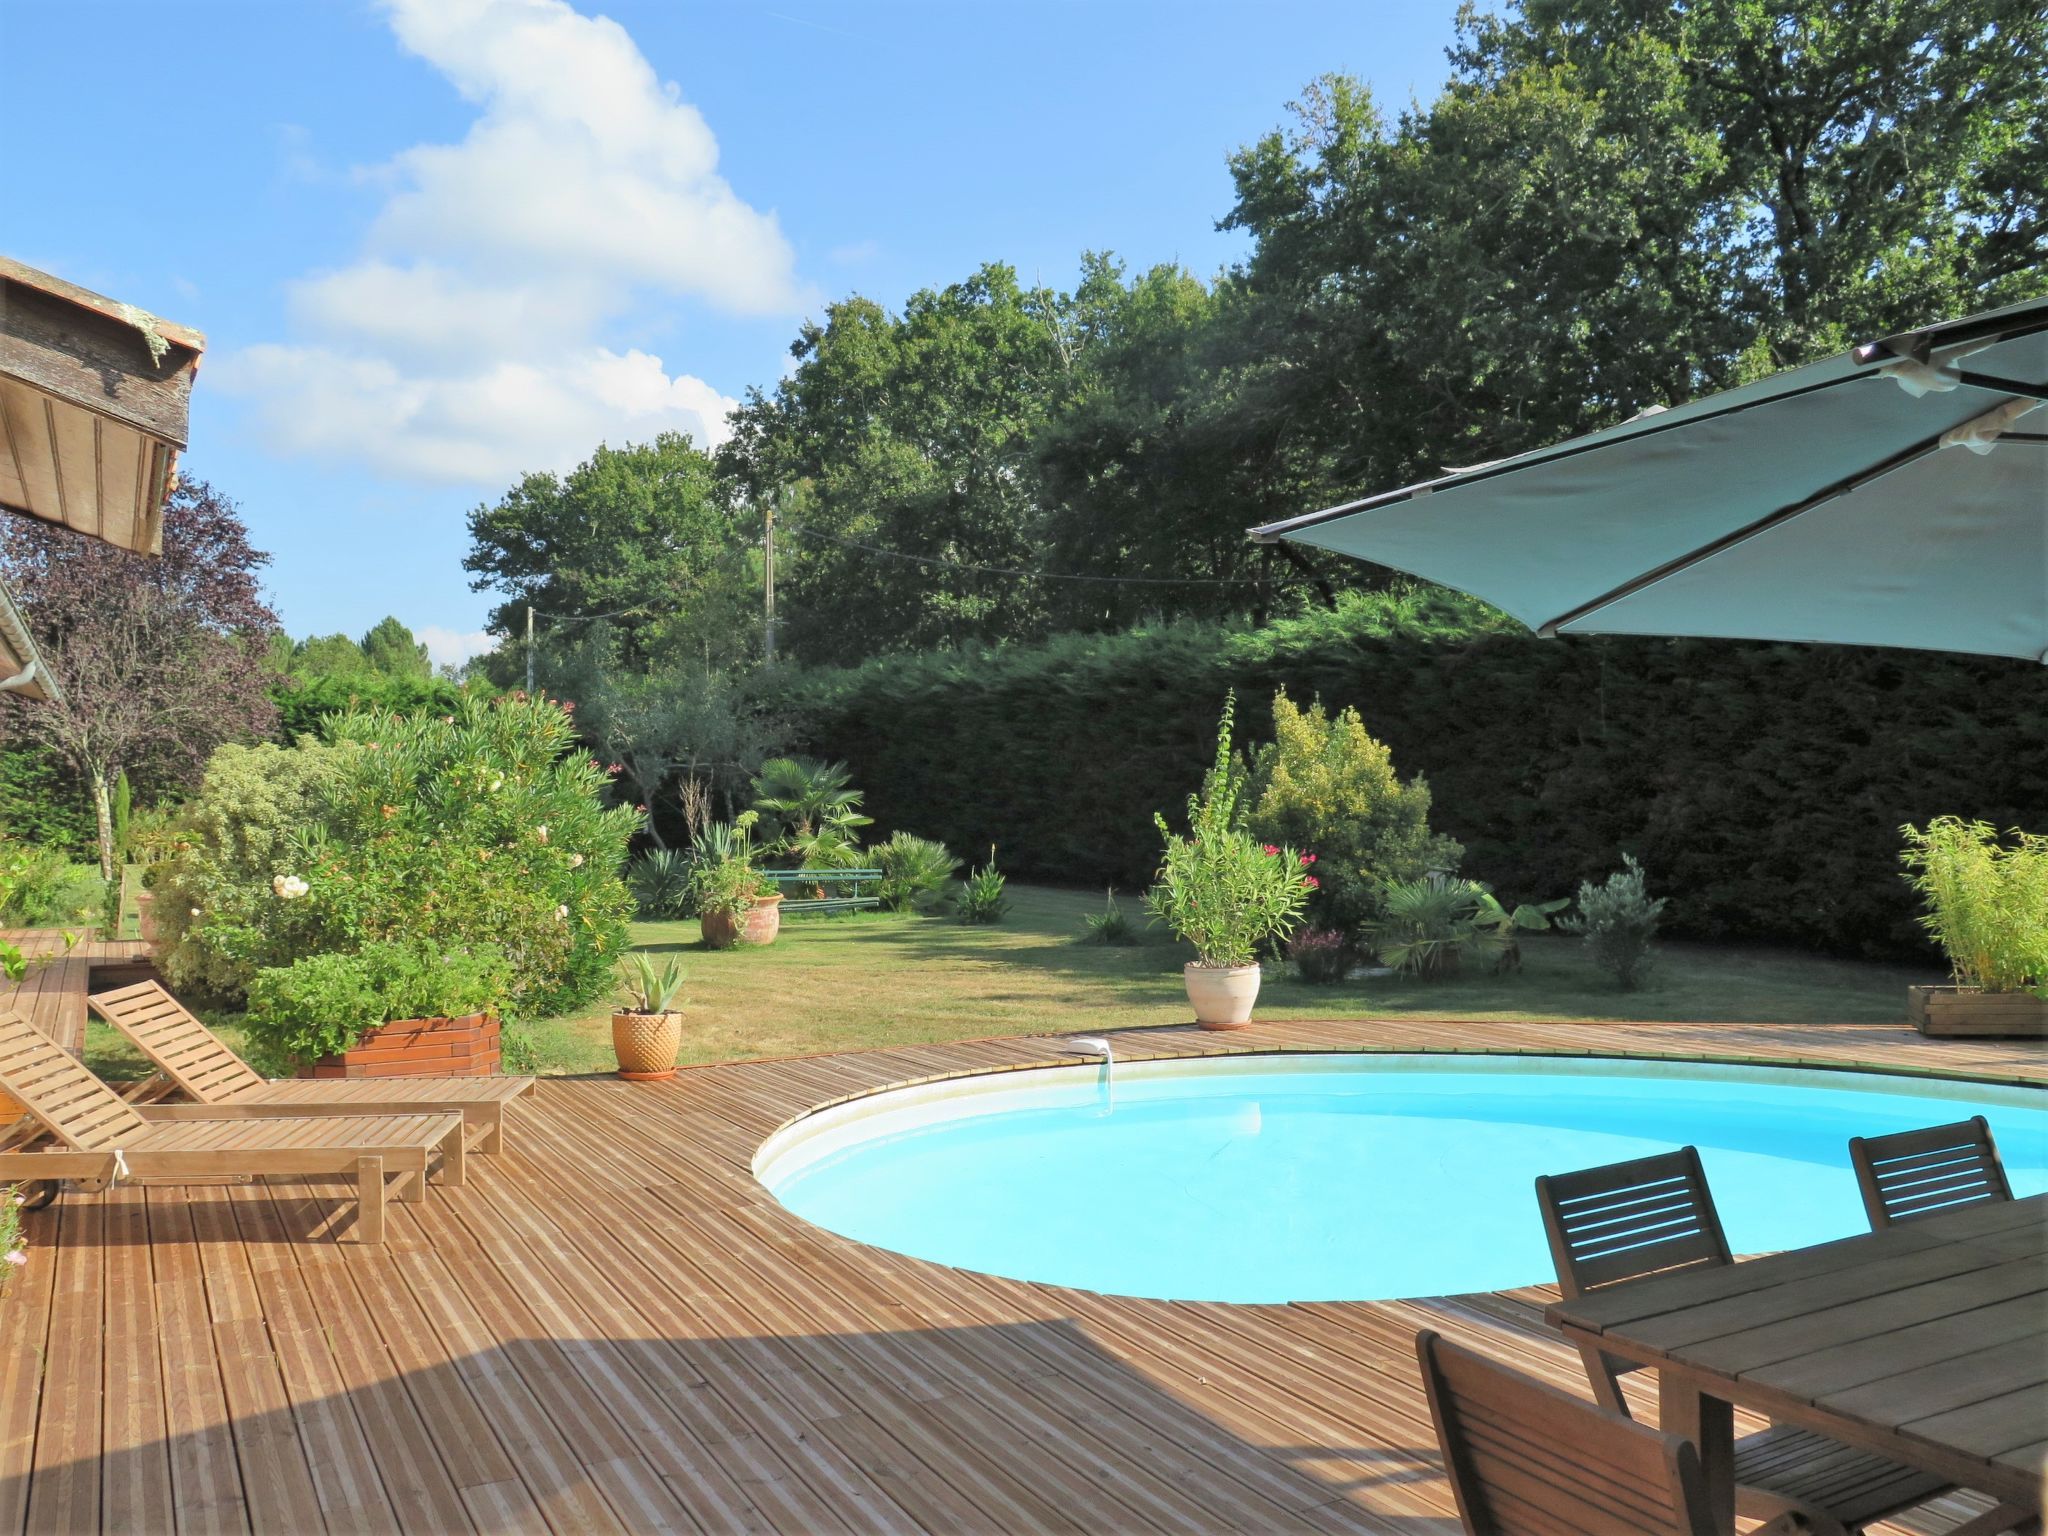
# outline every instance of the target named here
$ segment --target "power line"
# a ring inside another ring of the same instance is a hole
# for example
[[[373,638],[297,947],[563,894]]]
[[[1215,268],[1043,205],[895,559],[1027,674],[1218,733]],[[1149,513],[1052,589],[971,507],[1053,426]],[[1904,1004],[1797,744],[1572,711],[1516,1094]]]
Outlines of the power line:
[[[820,530],[785,523],[776,525],[782,533],[823,540],[884,558],[961,572],[986,574],[1024,579],[1114,585],[1194,585],[1234,588],[1259,584],[1252,578],[1225,579],[1124,576],[1049,572],[979,564],[888,549]]]

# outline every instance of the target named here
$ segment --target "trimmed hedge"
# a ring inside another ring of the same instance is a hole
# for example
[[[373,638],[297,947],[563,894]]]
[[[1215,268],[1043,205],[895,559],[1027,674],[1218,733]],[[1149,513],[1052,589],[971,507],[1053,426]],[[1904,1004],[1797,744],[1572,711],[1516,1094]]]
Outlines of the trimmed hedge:
[[[1625,850],[1644,862],[1653,894],[1670,896],[1667,930],[1699,938],[1778,942],[1847,955],[1923,960],[1932,955],[1899,868],[1899,825],[1947,812],[2004,826],[2048,827],[2048,672],[2042,666],[1899,651],[1682,640],[1536,640],[1452,596],[1354,596],[1338,610],[1257,630],[1186,624],[1105,637],[1067,636],[1040,646],[891,657],[849,670],[782,671],[769,684],[772,700],[802,724],[808,751],[850,762],[881,836],[906,828],[979,858],[992,841],[1013,876],[1080,885],[1143,886],[1159,854],[1151,813],[1174,810],[1199,780],[1224,690],[1237,689],[1242,736],[1270,734],[1268,702],[1275,689],[1358,709],[1404,775],[1425,774],[1435,793],[1434,826],[1466,844],[1465,870],[1513,901],[1558,897],[1617,868]]]

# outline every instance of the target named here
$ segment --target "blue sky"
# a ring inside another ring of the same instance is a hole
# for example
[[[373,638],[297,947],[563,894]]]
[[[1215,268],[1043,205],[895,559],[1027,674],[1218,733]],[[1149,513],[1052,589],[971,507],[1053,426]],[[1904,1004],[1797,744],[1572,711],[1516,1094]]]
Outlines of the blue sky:
[[[1452,0],[1054,3],[594,0],[0,0],[0,52],[12,122],[45,125],[35,151],[0,162],[0,251],[207,332],[186,467],[240,500],[260,546],[272,552],[271,591],[292,633],[362,632],[388,611],[455,656],[490,605],[461,572],[465,513],[530,468],[567,469],[601,440],[632,441],[667,426],[713,435],[726,401],[779,376],[798,322],[856,291],[890,304],[996,259],[1065,287],[1084,248],[1214,273],[1242,248],[1212,226],[1230,203],[1225,154],[1277,124],[1305,81],[1331,69],[1365,76],[1389,110],[1434,93],[1444,76]],[[105,89],[79,93],[82,60]]]

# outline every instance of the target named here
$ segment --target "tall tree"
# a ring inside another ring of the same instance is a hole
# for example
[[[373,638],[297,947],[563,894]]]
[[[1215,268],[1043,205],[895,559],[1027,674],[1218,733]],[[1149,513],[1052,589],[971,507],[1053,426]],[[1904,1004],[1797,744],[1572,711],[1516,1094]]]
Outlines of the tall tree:
[[[417,641],[411,630],[394,616],[387,616],[370,629],[360,642],[361,651],[369,665],[383,675],[399,678],[426,679],[434,674],[426,645]]]
[[[751,621],[753,580],[748,551],[711,460],[680,433],[664,433],[648,444],[601,448],[568,475],[530,473],[495,504],[477,507],[468,517],[472,547],[464,562],[473,589],[506,595],[489,619],[491,629],[516,639],[524,636],[527,606],[537,610],[540,633],[573,637],[583,624],[606,618],[625,663],[643,666],[664,655],[684,655],[725,665],[750,653],[759,630]]]
[[[1723,241],[1737,280],[1730,300],[1755,335],[1752,368],[1787,366],[1893,330],[2042,292],[2048,270],[2048,9],[2034,0],[1530,0],[1504,18],[1463,12],[1458,88],[1497,89],[1531,71],[1570,69],[1605,125],[1654,112],[1717,150],[1699,182],[1708,238]],[[1647,68],[1662,84],[1641,90]]]
[[[1034,471],[1033,438],[1047,417],[1070,357],[1057,294],[1020,285],[1013,268],[991,263],[960,284],[914,294],[899,317],[860,297],[831,305],[824,324],[806,324],[792,350],[796,366],[772,395],[753,390],[732,419],[736,434],[721,452],[721,464],[751,502],[776,494],[786,498],[778,549],[778,604],[791,651],[819,659],[1042,632],[1046,619],[1042,582],[1043,507]]]
[[[54,525],[10,519],[0,562],[63,692],[59,701],[29,701],[8,696],[3,719],[7,734],[42,744],[76,771],[92,796],[102,875],[113,879],[112,795],[121,773],[159,786],[193,781],[214,748],[227,741],[265,738],[275,724],[267,646],[277,618],[262,598],[258,574],[269,558],[252,547],[235,504],[202,481],[187,478],[173,492],[164,510],[162,556],[135,555]]]

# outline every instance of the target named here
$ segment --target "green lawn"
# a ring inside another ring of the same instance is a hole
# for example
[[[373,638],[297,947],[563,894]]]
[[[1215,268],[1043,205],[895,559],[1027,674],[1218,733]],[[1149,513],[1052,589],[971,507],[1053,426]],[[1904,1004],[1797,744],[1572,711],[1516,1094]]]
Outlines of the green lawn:
[[[1184,1022],[1191,1018],[1178,972],[1190,953],[1156,929],[1127,949],[1082,942],[1082,914],[1100,910],[1100,895],[1014,886],[1011,911],[1000,926],[966,926],[947,918],[868,914],[790,919],[770,948],[704,950],[694,921],[636,924],[635,943],[654,954],[676,953],[686,967],[686,1064],[1010,1034],[1073,1032]],[[1524,941],[1524,970],[1512,975],[1481,974],[1432,983],[1382,977],[1333,987],[1308,987],[1288,975],[1268,976],[1257,1010],[1265,1018],[1408,1016],[1524,1020],[1615,1019],[1763,1022],[1902,1022],[1905,986],[1939,978],[1924,970],[1851,963],[1769,950],[1666,943],[1646,989],[1623,994],[1585,960],[1578,940],[1542,934]],[[569,1073],[611,1070],[608,1008],[533,1024],[544,1071]],[[136,1075],[141,1064],[111,1032],[94,1025],[87,1058],[110,1076]]]

